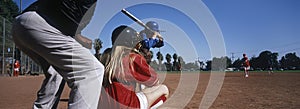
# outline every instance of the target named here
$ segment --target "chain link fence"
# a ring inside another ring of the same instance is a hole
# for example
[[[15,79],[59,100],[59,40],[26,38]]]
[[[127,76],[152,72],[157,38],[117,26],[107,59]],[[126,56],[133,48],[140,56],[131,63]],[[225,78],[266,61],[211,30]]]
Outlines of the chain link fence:
[[[0,16],[0,62],[0,72],[2,76],[12,76],[14,67],[13,64],[17,58],[19,60],[21,68],[20,69],[20,75],[35,74],[43,73],[41,67],[37,64],[30,58],[22,52],[19,52],[16,47],[15,44],[12,39],[11,31],[12,27],[12,23],[7,20],[3,17]]]

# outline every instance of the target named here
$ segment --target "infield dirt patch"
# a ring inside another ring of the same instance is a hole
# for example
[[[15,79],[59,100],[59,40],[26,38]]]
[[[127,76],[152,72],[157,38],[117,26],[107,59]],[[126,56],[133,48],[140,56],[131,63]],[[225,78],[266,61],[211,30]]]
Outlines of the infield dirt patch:
[[[300,109],[300,73],[276,73],[273,75],[269,75],[263,72],[259,73],[251,73],[250,78],[245,78],[241,72],[236,73],[226,73],[223,85],[220,92],[218,96],[210,108],[211,109],[279,109]],[[0,109],[30,109],[36,97],[36,94],[45,76],[39,75],[41,76],[32,76],[10,77],[0,77]],[[160,108],[171,108],[178,109],[179,107],[183,107],[186,109],[198,109],[202,98],[206,89],[209,80],[210,74],[208,73],[200,73],[200,75],[193,73],[188,75],[195,76],[199,76],[199,80],[198,83],[190,83],[197,85],[197,89],[190,100],[189,100],[187,105],[183,106],[177,106],[181,102],[185,102],[180,99],[176,100],[174,99],[170,99]],[[168,73],[163,79],[163,83],[169,87],[171,97],[174,96],[174,92],[177,90],[180,83],[181,73]],[[66,109],[69,92],[69,88],[66,86],[65,88],[59,104],[59,109]],[[187,88],[186,91],[190,91]]]

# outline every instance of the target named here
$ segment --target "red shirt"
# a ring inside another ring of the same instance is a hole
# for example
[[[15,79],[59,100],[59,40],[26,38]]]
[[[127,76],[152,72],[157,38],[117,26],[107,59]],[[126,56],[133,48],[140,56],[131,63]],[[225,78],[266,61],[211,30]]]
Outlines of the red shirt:
[[[20,66],[19,62],[15,62],[14,64],[14,68],[20,68]]]
[[[122,104],[126,107],[121,106],[122,109],[125,108],[139,108],[140,104],[137,96],[135,91],[136,83],[145,84],[143,85],[149,86],[153,86],[158,83],[158,79],[157,74],[154,69],[150,67],[147,63],[147,62],[143,56],[135,53],[131,53],[131,54],[123,58],[123,59],[124,75],[126,82],[120,82],[116,79],[114,79],[112,84],[105,88],[106,91],[108,95],[113,98],[115,100],[108,100],[108,101],[109,108],[116,108],[119,106],[118,103]],[[107,95],[103,95],[104,92],[102,90],[102,94],[104,98],[102,98],[105,102],[108,102],[104,99],[109,98]],[[118,77],[120,75],[116,74],[115,73],[114,77]],[[130,64],[130,61],[132,61],[132,64]],[[100,98],[100,101],[101,103],[101,99]]]
[[[249,67],[250,65],[250,63],[247,57],[244,57],[243,59],[244,61],[243,66],[245,67]]]

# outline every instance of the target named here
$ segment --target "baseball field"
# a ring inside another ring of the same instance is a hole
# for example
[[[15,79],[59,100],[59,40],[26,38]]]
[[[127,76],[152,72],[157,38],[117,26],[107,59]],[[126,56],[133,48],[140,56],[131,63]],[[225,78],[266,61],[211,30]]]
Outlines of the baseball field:
[[[245,78],[242,72],[227,72],[224,77],[224,80],[219,93],[217,93],[217,97],[210,107],[210,109],[300,109],[300,72],[276,72],[272,75],[270,75],[266,72],[251,72],[249,78]],[[181,108],[190,109],[198,109],[202,99],[205,95],[205,91],[209,82],[211,74],[206,72],[204,73],[194,73],[185,72],[181,73],[161,73],[162,80],[169,88],[171,98],[160,108],[175,109]],[[43,74],[39,76],[31,76],[9,77],[0,77],[0,109],[30,109],[36,97],[36,93],[40,86],[44,77]],[[190,85],[185,85],[181,78],[183,74],[193,77],[198,76],[197,82],[189,82],[197,87],[187,88],[179,91],[179,87],[184,86],[188,86]],[[66,85],[63,94],[59,103],[59,109],[63,109],[67,108],[67,103],[69,90]],[[186,92],[193,96],[184,98]],[[177,94],[184,97],[181,99],[176,98]],[[185,106],[185,102],[187,102]]]

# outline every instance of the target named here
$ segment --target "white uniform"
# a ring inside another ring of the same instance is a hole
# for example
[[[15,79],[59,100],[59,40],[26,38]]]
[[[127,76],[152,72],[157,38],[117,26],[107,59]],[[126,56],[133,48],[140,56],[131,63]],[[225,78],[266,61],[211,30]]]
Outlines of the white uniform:
[[[93,55],[89,50],[85,48],[76,41],[70,36],[65,35],[60,31],[47,23],[41,16],[34,11],[30,11],[22,14],[17,17],[13,27],[12,35],[16,45],[21,50],[36,61],[38,63],[40,63],[43,69],[46,76],[41,88],[39,91],[37,99],[35,103],[34,108],[45,108],[47,109],[52,108],[53,105],[57,104],[60,95],[64,85],[64,79],[68,84],[71,89],[69,100],[69,108],[72,109],[84,109],[82,108],[96,109],[98,104],[104,71],[104,67]]]

